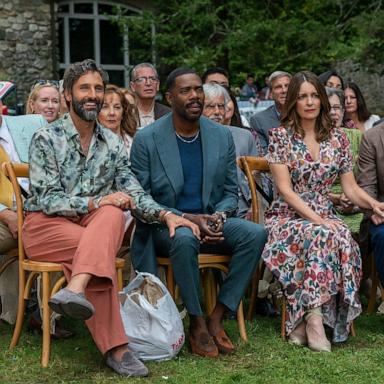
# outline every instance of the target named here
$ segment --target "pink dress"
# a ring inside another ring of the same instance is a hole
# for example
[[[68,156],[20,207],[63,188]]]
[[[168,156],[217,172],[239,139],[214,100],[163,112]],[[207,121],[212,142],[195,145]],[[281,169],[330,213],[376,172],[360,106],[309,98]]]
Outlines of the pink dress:
[[[345,224],[338,218],[328,197],[332,184],[339,175],[353,170],[348,140],[342,130],[332,130],[330,138],[320,143],[319,159],[314,161],[300,135],[283,127],[270,130],[270,141],[267,157],[269,163],[282,163],[287,165],[291,178],[293,189],[316,213],[325,218],[330,218],[338,223],[338,230],[334,231],[325,226],[315,224],[299,216],[284,200],[278,193],[265,216],[265,225],[270,235],[262,256],[267,266],[282,284],[287,301],[287,317],[286,328],[288,334],[294,329],[308,309],[321,306],[324,317],[324,323],[333,328],[333,342],[342,342],[347,339],[351,321],[361,313],[361,306],[358,296],[361,274],[361,260],[359,248]]]

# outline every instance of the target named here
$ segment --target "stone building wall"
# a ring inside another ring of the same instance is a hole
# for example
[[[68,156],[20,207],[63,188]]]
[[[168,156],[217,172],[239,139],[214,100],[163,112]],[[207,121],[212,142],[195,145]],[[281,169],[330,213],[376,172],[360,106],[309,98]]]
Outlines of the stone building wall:
[[[368,107],[371,113],[377,114],[381,117],[384,117],[384,99],[383,95],[384,85],[384,76],[377,73],[372,73],[358,64],[351,61],[344,61],[338,63],[336,66],[337,71],[341,74],[346,81],[353,81],[358,85],[362,92]],[[374,68],[378,72],[384,73],[383,68]]]
[[[54,68],[53,57],[54,51],[52,41],[53,36],[51,25],[51,5],[49,0],[0,0],[0,80],[12,80],[17,86],[18,98],[18,102],[24,102],[29,92],[32,83],[37,79],[54,79]]]

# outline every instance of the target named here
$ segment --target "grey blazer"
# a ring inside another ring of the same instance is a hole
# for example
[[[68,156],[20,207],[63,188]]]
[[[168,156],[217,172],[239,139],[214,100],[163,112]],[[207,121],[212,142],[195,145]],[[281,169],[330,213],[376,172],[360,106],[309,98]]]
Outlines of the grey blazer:
[[[384,123],[383,123],[373,127],[364,133],[360,146],[358,161],[358,170],[359,172],[357,180],[358,184],[372,197],[382,202],[384,201]],[[370,245],[370,241],[369,228],[371,224],[370,216],[372,215],[372,211],[366,209],[364,218],[360,226],[360,248],[363,255],[369,254],[371,248]]]
[[[245,156],[259,156],[254,139],[252,135],[248,130],[242,128],[231,126],[227,126],[231,132],[234,141],[236,153],[236,157]],[[238,166],[237,168],[237,174],[239,189],[238,217],[244,217],[250,207],[251,195],[247,180],[245,176]]]
[[[358,162],[358,167],[359,173],[357,183],[372,197],[382,202],[384,201],[384,123],[373,127],[364,133],[360,146]]]
[[[157,203],[176,213],[181,214],[176,208],[178,197],[183,189],[184,179],[181,161],[173,123],[173,114],[170,113],[136,133],[133,141],[130,160],[132,170],[145,191],[149,193]],[[206,118],[200,117],[200,130],[203,158],[202,213],[212,214],[216,211],[226,212],[230,215],[235,213],[238,203],[238,192],[235,147],[231,133],[227,127],[217,124]],[[138,221],[132,244],[131,253],[136,260],[141,257],[155,257],[155,251],[150,226]]]
[[[274,104],[265,110],[261,112],[257,113],[250,118],[250,129],[256,131],[259,138],[263,153],[264,156],[267,152],[269,141],[269,137],[268,133],[271,128],[275,128],[280,126],[280,119],[277,113]]]

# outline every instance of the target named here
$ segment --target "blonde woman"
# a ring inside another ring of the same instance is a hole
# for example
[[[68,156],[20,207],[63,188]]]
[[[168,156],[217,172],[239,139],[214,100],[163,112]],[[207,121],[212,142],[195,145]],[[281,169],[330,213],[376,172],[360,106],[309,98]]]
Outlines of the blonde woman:
[[[59,117],[60,105],[60,96],[58,87],[59,83],[53,80],[37,80],[32,87],[27,102],[26,110],[26,114],[40,114],[46,119],[49,124],[54,121]]]

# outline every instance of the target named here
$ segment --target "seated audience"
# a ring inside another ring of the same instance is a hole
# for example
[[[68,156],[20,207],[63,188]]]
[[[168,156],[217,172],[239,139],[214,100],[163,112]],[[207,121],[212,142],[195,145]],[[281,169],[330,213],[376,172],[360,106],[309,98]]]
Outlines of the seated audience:
[[[133,137],[137,130],[137,122],[135,116],[129,113],[130,106],[123,92],[117,87],[113,85],[107,85],[104,98],[103,104],[98,116],[100,123],[106,128],[110,129],[122,139],[125,145],[129,158]]]
[[[228,89],[229,89],[229,74],[227,70],[221,67],[213,67],[209,68],[204,72],[202,76],[202,80],[203,84],[211,83],[215,83],[220,85]]]
[[[230,99],[229,95],[225,88],[217,84],[205,84],[203,86],[205,98],[204,102],[203,115],[219,124],[224,124],[226,108]],[[232,126],[228,126],[235,144],[236,157],[245,156],[258,156],[256,144],[252,135],[248,130]],[[237,217],[245,218],[251,206],[251,196],[248,183],[242,171],[237,166],[238,194],[239,198],[238,205]]]
[[[334,70],[329,70],[319,75],[318,77],[320,81],[325,87],[341,89],[342,91],[344,88],[344,82],[341,76]]]
[[[251,102],[255,102],[257,98],[258,92],[258,88],[255,82],[255,75],[251,73],[249,73],[246,78],[246,82],[241,89],[240,94],[243,97],[251,101]]]
[[[155,100],[156,95],[159,90],[160,82],[156,69],[151,63],[142,63],[137,65],[132,69],[130,86],[136,97],[139,116],[139,128],[145,127],[166,114],[170,112],[170,108],[156,101]]]
[[[268,133],[271,128],[275,128],[280,126],[280,116],[286,100],[287,90],[290,82],[291,76],[289,73],[282,71],[275,71],[270,75],[269,80],[271,91],[270,97],[275,101],[275,104],[260,112],[252,116],[250,120],[250,124],[251,132],[255,132],[254,134],[258,136],[262,147],[262,155],[266,154],[268,146],[269,138]]]
[[[362,137],[362,133],[360,130],[351,128],[343,128],[342,125],[344,116],[345,102],[344,92],[340,89],[336,88],[330,88],[326,87],[326,91],[330,105],[330,115],[334,128],[338,129],[342,129],[347,137],[350,144],[349,148],[352,153],[352,161],[354,169],[358,158],[360,142]],[[331,193],[329,195],[331,200],[336,207],[338,211],[344,214],[350,213],[353,211],[354,205],[345,197],[344,193],[339,194]]]
[[[60,105],[60,101],[59,84],[57,81],[49,80],[37,80],[31,89],[27,102],[26,110],[26,114],[40,114],[46,119],[49,124],[54,121],[59,117]]]
[[[363,95],[360,89],[357,84],[351,81],[345,84],[345,127],[350,128],[356,128],[363,132],[372,128],[373,124],[381,118],[377,115],[371,114],[367,106]]]
[[[85,321],[99,350],[106,355],[106,364],[122,376],[146,376],[149,370],[130,352],[120,313],[115,264],[115,258],[123,239],[125,221],[123,211],[130,208],[137,218],[148,223],[164,223],[169,229],[171,239],[177,226],[190,226],[193,236],[199,236],[198,226],[166,210],[145,193],[130,170],[127,152],[121,140],[109,130],[97,123],[96,118],[102,106],[108,76],[92,59],[70,65],[65,72],[63,86],[69,112],[52,124],[37,131],[32,140],[29,153],[30,169],[30,195],[25,204],[26,215],[23,231],[24,243],[27,256],[32,260],[62,263],[68,285],[50,298],[49,305],[55,312]]]
[[[351,321],[361,313],[361,306],[358,296],[361,273],[361,260],[359,248],[345,224],[334,212],[332,204],[328,197],[331,186],[338,176],[346,197],[362,208],[371,209],[378,217],[384,217],[384,203],[380,203],[371,197],[358,186],[352,173],[352,160],[347,138],[341,130],[333,128],[329,113],[329,103],[323,86],[312,72],[300,72],[293,76],[288,89],[285,109],[281,118],[282,127],[271,130],[269,147],[267,157],[277,189],[277,196],[265,216],[265,222],[269,237],[262,256],[267,266],[282,284],[285,297],[287,314],[286,329],[291,342],[300,345],[307,345],[314,351],[331,351],[331,345],[326,336],[323,323],[333,329],[332,343],[346,342],[349,333]]]
[[[202,238],[200,242],[187,227],[176,230],[175,236],[171,239],[164,226],[148,225],[138,221],[131,249],[132,261],[136,270],[157,274],[156,256],[170,257],[172,264],[175,280],[188,313],[190,328],[189,338],[192,352],[202,356],[217,357],[219,352],[226,354],[234,352],[234,346],[225,332],[222,323],[223,314],[227,310],[236,311],[258,261],[266,239],[266,234],[263,227],[252,222],[233,217],[236,211],[238,197],[235,152],[235,146],[229,129],[201,116],[204,106],[204,93],[201,79],[193,69],[179,68],[171,72],[166,82],[166,98],[172,109],[172,113],[136,134],[131,153],[131,167],[145,190],[152,195],[156,202],[179,215],[188,219],[199,226]],[[198,262],[198,252],[232,254],[229,273],[221,287],[216,306],[206,321],[204,317],[199,297],[200,281]]]

